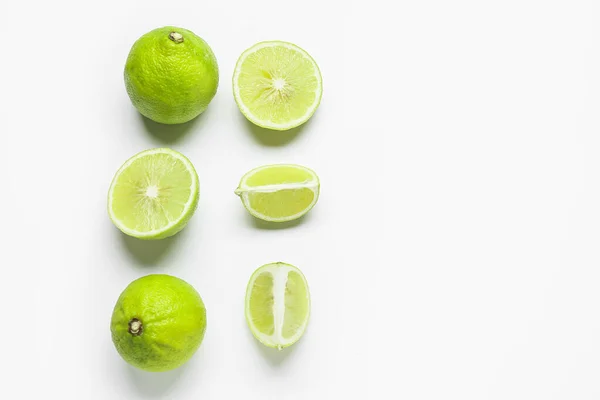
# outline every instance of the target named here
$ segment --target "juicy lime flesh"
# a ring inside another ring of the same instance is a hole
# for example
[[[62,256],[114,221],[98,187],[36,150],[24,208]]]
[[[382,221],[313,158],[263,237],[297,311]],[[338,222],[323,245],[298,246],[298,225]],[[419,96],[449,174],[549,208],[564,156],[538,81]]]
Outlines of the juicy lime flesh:
[[[311,208],[317,200],[319,182],[314,172],[298,165],[272,165],[255,169],[243,177],[237,192],[242,194],[244,205],[255,215],[277,221],[300,216]]]
[[[308,291],[303,279],[298,273],[294,271],[288,272],[285,293],[285,306],[286,310],[281,333],[282,337],[285,339],[292,337],[296,334],[298,330],[304,323],[305,318],[309,311],[309,305],[306,299],[308,299]]]
[[[125,234],[141,239],[162,239],[173,235],[183,229],[195,212],[199,197],[198,182],[198,177],[191,162],[181,154],[175,151],[166,148],[147,150],[137,154],[131,158],[120,168],[112,182],[109,192],[108,207],[111,220]]]
[[[268,346],[282,348],[292,344],[299,339],[305,329],[310,312],[310,298],[306,282],[297,268],[283,263],[265,265],[255,272],[256,277],[249,289],[247,309],[247,316],[252,331],[259,341]]]
[[[240,101],[249,109],[255,119],[276,125],[284,125],[292,121],[303,118],[315,103],[321,91],[319,73],[313,61],[297,50],[286,46],[285,45],[263,47],[248,55],[243,61],[240,67],[240,73],[237,81]]]
[[[113,184],[111,196],[111,208],[112,218],[119,221],[119,225],[125,227],[130,231],[141,235],[152,232],[159,232],[169,226],[177,228],[177,225],[185,224],[185,219],[192,216],[184,213],[193,213],[193,208],[189,203],[197,198],[197,176],[183,160],[168,153],[153,153],[141,156],[135,159],[124,169],[120,171]]]
[[[253,187],[289,183],[309,182],[314,180],[314,174],[310,171],[304,168],[299,168],[298,166],[286,165],[274,165],[265,168],[261,168],[246,178],[245,183],[248,186]]]
[[[315,194],[311,189],[301,188],[303,189],[282,190],[272,193],[248,193],[248,199],[249,207],[255,211],[263,215],[267,215],[274,219],[281,219],[292,215],[296,215],[302,212],[313,203]]]
[[[159,123],[172,124],[187,122],[204,111],[216,93],[219,80],[217,61],[209,45],[202,39],[190,31],[182,28],[167,26],[149,32],[138,39],[132,47],[126,62],[124,77],[127,91],[132,102],[141,114]],[[179,35],[182,41],[171,40],[171,34]]]
[[[181,279],[167,275],[149,275],[132,282],[121,294],[115,306],[111,321],[111,333],[115,347],[124,360],[136,367],[150,371],[166,371],[184,364],[195,352],[201,344],[206,326],[206,311],[200,296],[193,287]],[[130,325],[134,320],[141,324],[138,336],[131,333]]]
[[[273,289],[273,277],[271,273],[266,272],[261,274],[256,278],[250,299],[250,308],[253,310],[252,317],[253,324],[263,333],[270,336],[274,334],[274,319],[273,308],[274,304]]]

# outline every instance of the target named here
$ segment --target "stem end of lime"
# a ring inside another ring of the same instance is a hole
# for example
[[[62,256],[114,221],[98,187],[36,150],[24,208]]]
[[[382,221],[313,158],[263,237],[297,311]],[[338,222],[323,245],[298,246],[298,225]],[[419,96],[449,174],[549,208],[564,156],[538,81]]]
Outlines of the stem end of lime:
[[[131,335],[135,336],[139,336],[142,334],[143,330],[143,325],[141,321],[136,318],[134,318],[128,324],[129,328],[128,330]]]
[[[170,32],[169,37],[169,39],[178,44],[183,42],[184,40],[183,35],[177,32]]]

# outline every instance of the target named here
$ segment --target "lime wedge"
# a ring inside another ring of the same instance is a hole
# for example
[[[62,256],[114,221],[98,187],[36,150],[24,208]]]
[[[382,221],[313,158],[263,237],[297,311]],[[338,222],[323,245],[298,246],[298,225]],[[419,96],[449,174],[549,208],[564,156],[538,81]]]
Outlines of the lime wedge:
[[[303,166],[290,164],[280,164],[278,165],[268,165],[256,168],[245,174],[242,178],[238,187],[235,192],[241,199],[245,207],[254,217],[271,222],[281,222],[290,221],[302,217],[315,205],[318,199],[320,187],[319,179],[315,172]]]
[[[307,282],[303,274],[297,267],[279,262],[261,266],[253,273],[247,286],[245,306],[245,314],[248,325],[254,337],[266,346],[281,350],[297,342],[303,334],[308,323],[310,312],[310,296]]]
[[[199,184],[197,174],[191,162],[181,154],[168,148],[158,148],[144,151],[135,155],[125,162],[117,172],[111,184],[108,195],[108,212],[113,223],[125,234],[141,239],[162,239],[173,235],[183,229],[194,213],[199,199]]]
[[[314,113],[319,105],[322,94],[322,80],[319,68],[311,56],[301,48],[293,44],[280,41],[269,41],[259,43],[244,51],[237,62],[233,77],[233,90],[235,99],[242,114],[251,122],[261,127],[276,130],[287,130],[298,126],[306,122]]]

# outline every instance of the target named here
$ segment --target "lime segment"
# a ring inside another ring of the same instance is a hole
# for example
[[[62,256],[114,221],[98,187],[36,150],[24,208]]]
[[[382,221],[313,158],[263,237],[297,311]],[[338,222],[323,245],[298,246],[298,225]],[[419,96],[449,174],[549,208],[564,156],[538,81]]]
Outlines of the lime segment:
[[[305,300],[309,298],[308,288],[304,277],[298,272],[291,270],[288,273],[285,290],[286,306],[286,311],[283,322],[281,333],[282,339],[287,340],[292,339],[302,327],[305,322],[306,317],[309,313],[309,302]]]
[[[273,310],[274,300],[272,295],[274,283],[272,273],[263,273],[256,277],[254,284],[254,291],[249,300],[250,301],[249,308],[253,310],[253,323],[260,331],[270,336],[274,334],[274,321]]]
[[[171,236],[183,229],[195,211],[199,197],[199,186],[198,177],[192,164],[186,157],[175,151],[164,148],[158,148],[144,151],[127,160],[117,172],[110,187],[108,197],[108,207],[109,215],[114,224],[125,234],[142,239],[159,239]]]
[[[256,339],[266,346],[276,348],[280,350],[297,342],[303,334],[307,326],[310,314],[310,298],[307,281],[299,269],[291,265],[283,263],[274,263],[265,265],[257,269],[251,277],[247,287],[245,312],[247,322],[252,333]]]
[[[233,82],[234,97],[242,114],[253,123],[262,127],[275,130],[287,130],[298,126],[306,122],[314,113],[319,105],[322,94],[322,80],[319,68],[311,56],[305,51],[294,44],[278,41],[268,41],[259,43],[244,51],[238,60],[234,71]]]
[[[279,164],[259,167],[252,170],[243,176],[238,187],[235,192],[241,199],[244,205],[251,215],[263,220],[273,222],[284,222],[299,218],[307,213],[316,203],[319,197],[320,185],[319,179],[315,172],[303,166],[291,164]]]

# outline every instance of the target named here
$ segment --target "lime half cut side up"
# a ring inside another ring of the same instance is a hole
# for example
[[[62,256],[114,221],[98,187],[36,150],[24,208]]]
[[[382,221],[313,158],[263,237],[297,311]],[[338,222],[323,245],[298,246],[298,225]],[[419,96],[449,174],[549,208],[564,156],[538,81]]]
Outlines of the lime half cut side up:
[[[275,348],[280,350],[290,346],[297,342],[305,332],[310,314],[310,296],[307,282],[301,271],[297,267],[279,262],[265,265],[257,269],[251,277],[247,287],[245,306],[245,315],[250,330],[255,338],[268,347]]]
[[[167,148],[158,148],[144,151],[135,155],[125,162],[117,172],[111,184],[108,195],[108,210],[110,218],[117,228],[127,235],[141,239],[162,239],[173,235],[183,229],[194,213],[199,199],[199,183],[197,174],[191,162],[182,154]]]
[[[251,122],[261,127],[274,130],[289,130],[306,122],[314,114],[320,103],[322,95],[322,79],[320,71],[314,59],[303,49],[291,43],[279,41],[268,41],[256,44],[242,53],[237,62],[233,77],[233,89],[235,101],[243,115]]]
[[[292,164],[277,164],[263,166],[253,169],[243,176],[235,192],[241,199],[244,206],[250,214],[257,218],[271,222],[284,222],[294,220],[301,217],[313,208],[319,198],[320,188],[320,180],[315,172],[303,166]]]

